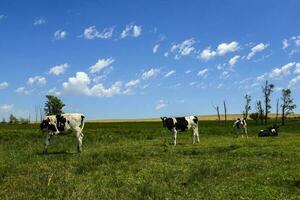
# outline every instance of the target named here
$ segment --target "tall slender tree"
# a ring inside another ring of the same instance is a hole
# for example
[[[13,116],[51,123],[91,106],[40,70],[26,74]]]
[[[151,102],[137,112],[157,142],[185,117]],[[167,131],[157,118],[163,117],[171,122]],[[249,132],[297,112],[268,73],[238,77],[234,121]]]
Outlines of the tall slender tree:
[[[220,125],[221,118],[220,117],[219,106],[214,106],[213,104],[213,108],[217,111],[218,121]]]
[[[262,100],[258,100],[256,103],[256,107],[258,115],[258,119],[260,119],[261,123],[262,124],[263,124],[264,116],[264,112],[261,101]]]
[[[275,123],[277,126],[278,122],[279,108],[279,99],[277,99],[276,106],[276,112]]]
[[[283,89],[282,92],[282,96],[281,98],[282,102],[281,106],[282,110],[282,125],[285,125],[285,120],[289,114],[292,114],[294,109],[296,108],[296,104],[294,104],[294,101],[292,97],[291,99],[291,90],[289,89]]]
[[[244,113],[243,111],[244,118],[246,118],[247,120],[249,112],[251,109],[251,104],[250,106],[251,100],[251,96],[247,94],[245,96],[246,104],[245,102]]]
[[[267,80],[265,83],[265,85],[262,89],[264,94],[265,108],[265,124],[267,124],[268,119],[268,115],[270,112],[271,106],[270,101],[271,103],[270,96],[274,89],[274,85],[273,84],[269,84]]]
[[[227,124],[227,110],[226,101],[224,100],[223,102],[224,110],[225,123],[225,127]]]

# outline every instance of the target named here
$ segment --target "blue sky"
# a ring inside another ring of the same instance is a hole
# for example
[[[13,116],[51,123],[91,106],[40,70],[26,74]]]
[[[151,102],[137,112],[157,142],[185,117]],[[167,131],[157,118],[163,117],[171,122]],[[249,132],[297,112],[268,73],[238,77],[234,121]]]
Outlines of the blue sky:
[[[243,109],[244,95],[249,93],[254,101],[262,99],[261,88],[264,81],[268,80],[276,86],[272,99],[273,111],[276,99],[280,97],[282,88],[291,87],[296,104],[300,103],[299,91],[300,87],[300,24],[298,13],[300,6],[300,1],[239,1],[235,0],[217,1],[151,1],[145,0],[131,1],[9,1],[1,0],[0,8],[0,117],[7,117],[11,112],[20,117],[34,116],[35,106],[44,106],[46,93],[59,96],[66,104],[65,112],[82,112],[90,119],[111,118],[128,118],[157,117],[165,115],[180,115],[211,114],[215,112],[212,105],[222,105],[223,100],[227,101],[229,113],[241,113]]]

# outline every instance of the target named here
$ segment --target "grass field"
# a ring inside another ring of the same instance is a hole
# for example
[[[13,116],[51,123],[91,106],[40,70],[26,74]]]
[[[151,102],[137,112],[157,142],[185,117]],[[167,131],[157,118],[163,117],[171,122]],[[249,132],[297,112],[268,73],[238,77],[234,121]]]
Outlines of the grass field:
[[[192,133],[179,133],[176,148],[170,144],[170,133],[162,129],[161,123],[154,122],[124,123],[96,123],[86,124],[84,132],[84,148],[81,154],[76,154],[76,139],[71,135],[55,137],[49,147],[48,155],[42,155],[44,138],[38,130],[38,125],[0,125],[0,199],[269,199],[300,199],[300,121],[289,120],[286,127],[280,129],[279,137],[269,138],[260,138],[256,137],[258,131],[262,128],[251,121],[249,125],[250,139],[236,138],[232,132],[231,123],[225,128],[214,121],[201,121],[199,125],[201,143],[192,145]]]

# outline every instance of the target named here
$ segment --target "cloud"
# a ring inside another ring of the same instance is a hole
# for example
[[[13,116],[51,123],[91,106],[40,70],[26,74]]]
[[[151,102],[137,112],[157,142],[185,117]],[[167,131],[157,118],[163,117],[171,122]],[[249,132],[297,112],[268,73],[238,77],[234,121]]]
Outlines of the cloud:
[[[251,47],[251,52],[247,55],[247,59],[250,60],[255,54],[264,50],[270,45],[268,44],[258,43],[260,44],[258,44],[252,48]]]
[[[170,71],[164,75],[165,78],[170,77],[170,76],[175,74],[177,72],[174,70],[172,70]]]
[[[160,47],[160,44],[156,44],[153,48],[153,53],[156,53],[157,52],[159,47]]]
[[[294,77],[294,78],[290,80],[288,87],[289,88],[291,88],[295,86],[300,80],[300,76],[298,76]]]
[[[140,80],[138,79],[134,80],[132,80],[126,83],[125,86],[128,87],[132,87],[138,85],[140,82]]]
[[[104,39],[108,39],[112,37],[114,29],[114,27],[106,28],[103,29],[102,32],[99,32],[96,28],[96,26],[91,26],[87,28],[84,31],[83,36],[85,39],[89,39],[89,40],[97,38]]]
[[[156,105],[155,108],[155,110],[159,110],[167,106],[167,105],[163,100],[159,100]]]
[[[229,60],[229,65],[232,67],[235,65],[240,57],[241,56],[237,55],[233,57]]]
[[[300,74],[300,63],[297,63],[296,66],[294,73],[296,74]],[[0,86],[0,88],[1,88],[1,87]]]
[[[213,58],[217,55],[216,51],[211,50],[210,47],[208,47],[202,51],[199,56],[199,58],[205,61],[207,61]]]
[[[61,40],[66,38],[67,34],[67,32],[66,31],[58,30],[56,31],[55,31],[54,35],[54,39],[57,40]]]
[[[199,76],[203,78],[206,78],[208,75],[208,69],[202,69],[204,70],[200,70],[197,74]]]
[[[185,74],[187,74],[191,73],[191,70],[187,70],[186,69]]]
[[[185,56],[189,55],[195,51],[195,48],[192,46],[197,42],[193,39],[195,38],[190,38],[178,44],[173,44],[171,47],[170,51],[175,54],[175,59],[179,59],[181,56]]]
[[[12,111],[14,107],[14,105],[12,104],[4,104],[0,106],[0,113],[7,113]]]
[[[27,95],[30,94],[30,91],[28,90],[24,87],[20,87],[16,89],[17,94],[18,93]]]
[[[34,84],[39,85],[45,85],[46,83],[47,82],[45,77],[39,76],[33,76],[35,77],[30,77],[27,82],[27,84],[32,85]]]
[[[69,77],[68,82],[64,82],[63,85],[64,92],[67,94],[76,95],[96,96],[99,97],[109,97],[113,96],[117,94],[121,94],[122,84],[120,81],[115,82],[111,87],[107,88],[106,89],[102,83],[100,83],[95,85],[91,87],[88,86],[91,82],[91,81],[88,75],[84,72],[77,72],[75,76],[76,77]]]
[[[234,52],[238,50],[239,49],[238,42],[234,41],[230,42],[232,43],[222,43],[218,45],[217,50],[218,55],[220,55],[221,56],[226,54],[230,52]]]
[[[3,89],[7,88],[9,85],[7,82],[3,82],[1,83],[0,84],[0,90]]]
[[[89,66],[90,73],[94,73],[98,72],[111,65],[114,61],[114,59],[110,58],[106,59],[99,59],[96,64],[95,64],[90,67]]]
[[[62,95],[61,94],[61,92],[57,91],[56,87],[53,88],[47,91],[47,94],[58,96]]]
[[[227,71],[223,71],[220,76],[221,79],[226,79],[230,77],[230,73]]]
[[[42,25],[46,23],[46,20],[43,18],[39,18],[34,21],[33,25],[37,26]]]
[[[69,94],[73,94],[77,95],[81,94],[86,95],[90,95],[90,91],[88,87],[88,86],[90,83],[91,82],[89,76],[84,72],[77,72],[75,76],[76,77],[70,77],[68,80],[68,82],[64,82],[63,85],[63,87],[66,93]]]
[[[151,69],[147,71],[142,74],[142,79],[145,80],[150,79],[148,78],[155,77],[160,71],[160,69],[156,68],[151,68]]]
[[[121,38],[124,38],[129,36],[132,37],[139,37],[141,35],[142,31],[142,27],[137,25],[135,25],[132,23],[127,25],[126,26],[124,30],[123,30],[121,34]]]
[[[285,49],[289,47],[289,44],[287,39],[284,39],[282,42],[282,49]]]
[[[49,71],[49,73],[57,76],[65,73],[66,69],[70,66],[66,63],[52,67]]]
[[[291,68],[297,63],[293,62],[291,62],[283,66],[278,68],[274,68],[270,74],[269,73],[270,78],[280,78],[289,74],[291,73],[289,72],[293,69]]]

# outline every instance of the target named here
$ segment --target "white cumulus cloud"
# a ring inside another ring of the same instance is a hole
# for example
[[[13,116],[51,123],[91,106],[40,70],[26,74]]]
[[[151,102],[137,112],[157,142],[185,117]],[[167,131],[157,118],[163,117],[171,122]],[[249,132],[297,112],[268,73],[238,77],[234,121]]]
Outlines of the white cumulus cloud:
[[[150,79],[148,78],[155,77],[160,71],[160,69],[156,68],[151,68],[151,69],[147,71],[142,74],[142,79],[145,80]]]
[[[272,71],[269,76],[271,77],[269,78],[280,78],[289,74],[291,73],[289,72],[293,69],[291,68],[297,63],[293,62],[291,62],[281,67],[276,68],[275,67]]]
[[[205,61],[207,61],[213,58],[217,55],[216,51],[211,50],[210,47],[208,47],[202,51],[199,56],[199,58]]]
[[[171,47],[170,51],[175,54],[175,59],[179,59],[181,56],[185,56],[189,55],[195,51],[195,47],[193,46],[196,42],[194,38],[191,38],[187,39],[182,42],[177,44],[173,44]]]
[[[238,50],[239,49],[239,45],[238,42],[234,41],[233,41],[229,43],[222,43],[218,45],[217,50],[218,55],[222,55],[221,56],[226,54],[230,52],[234,52]]]
[[[202,69],[204,70],[200,70],[197,74],[199,76],[203,78],[206,78],[208,75],[208,69]]]
[[[70,66],[66,63],[52,67],[49,71],[49,73],[57,76],[65,73],[66,69]]]
[[[237,62],[240,57],[241,56],[237,55],[233,57],[229,60],[229,65],[233,67]]]
[[[18,93],[27,95],[30,94],[30,91],[24,87],[20,87],[16,89],[17,94]]]
[[[0,112],[3,113],[7,113],[12,111],[14,107],[14,105],[12,104],[4,104],[0,106]]]
[[[33,76],[35,77],[30,77],[27,82],[27,84],[32,85],[34,84],[39,85],[45,85],[46,83],[47,82],[45,77],[39,76]]]
[[[159,47],[160,47],[160,44],[156,44],[153,48],[152,52],[153,50],[153,53],[156,53],[157,52]]]
[[[177,72],[174,70],[172,70],[170,71],[164,75],[165,78],[169,77],[175,74]]]
[[[125,86],[128,87],[132,87],[138,85],[140,82],[140,80],[138,79],[134,80],[132,80],[126,83]]]
[[[251,52],[247,55],[247,59],[250,60],[255,54],[264,50],[270,45],[268,44],[260,43],[258,44],[252,48],[251,47]]]
[[[112,37],[114,29],[114,27],[106,28],[104,28],[100,33],[96,28],[96,26],[91,26],[89,27],[84,30],[83,37],[86,39],[91,39],[89,40],[97,38],[104,39],[108,39]]]
[[[35,20],[33,24],[34,25],[36,26],[45,24],[46,22],[47,21],[43,18],[39,18]]]
[[[159,100],[156,105],[155,108],[155,110],[159,110],[167,106],[167,105],[163,100]]]
[[[57,40],[61,40],[66,38],[67,34],[67,32],[62,30],[59,30],[55,31],[54,35],[54,39]]]
[[[124,30],[123,30],[121,34],[121,38],[124,38],[129,36],[132,37],[139,37],[141,35],[142,31],[142,27],[134,24],[132,23],[127,25],[126,26]]]
[[[100,71],[104,69],[105,68],[109,67],[114,61],[114,59],[110,58],[106,59],[99,59],[96,64],[92,65],[89,69],[91,74],[92,73],[95,73]]]
[[[9,85],[7,82],[3,82],[1,83],[0,84],[0,90],[3,89],[7,88]]]

